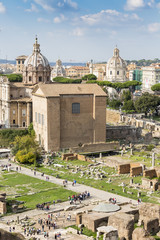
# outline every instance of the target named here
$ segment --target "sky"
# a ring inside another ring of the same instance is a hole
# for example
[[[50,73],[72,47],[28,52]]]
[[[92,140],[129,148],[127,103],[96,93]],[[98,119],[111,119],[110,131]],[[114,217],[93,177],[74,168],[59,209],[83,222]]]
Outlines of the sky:
[[[36,34],[40,45],[42,54],[47,57],[49,61],[54,62],[59,58],[64,62],[86,62],[92,59],[95,62],[100,62],[107,61],[113,54],[113,49],[117,46],[120,50],[120,56],[126,60],[141,59],[149,59],[160,58],[160,0],[0,0],[0,58],[14,59],[20,55],[31,55]]]

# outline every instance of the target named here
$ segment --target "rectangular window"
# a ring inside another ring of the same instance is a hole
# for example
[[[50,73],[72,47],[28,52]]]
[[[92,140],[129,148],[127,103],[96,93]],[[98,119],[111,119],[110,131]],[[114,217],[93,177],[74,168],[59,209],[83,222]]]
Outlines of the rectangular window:
[[[72,113],[75,114],[76,112],[76,114],[80,113],[80,103],[72,103]]]
[[[42,125],[44,125],[44,115],[42,113]]]
[[[38,113],[38,123],[41,124],[41,115],[42,114]]]
[[[24,123],[23,121],[23,127],[27,126],[26,125],[25,121]]]
[[[35,112],[35,122],[37,122],[37,112]]]
[[[23,117],[26,116],[26,110],[24,109],[22,109],[22,115]]]
[[[14,109],[13,111],[13,115],[15,115],[16,111]]]
[[[117,71],[117,75],[119,75],[119,71]]]
[[[112,75],[112,71],[110,71],[110,75]]]
[[[13,120],[13,124],[15,124],[15,120]]]

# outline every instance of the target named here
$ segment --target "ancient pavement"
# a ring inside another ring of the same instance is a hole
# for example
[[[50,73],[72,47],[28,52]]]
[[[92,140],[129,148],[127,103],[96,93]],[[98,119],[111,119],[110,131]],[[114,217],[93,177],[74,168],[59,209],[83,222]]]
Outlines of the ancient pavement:
[[[110,198],[116,198],[118,203],[119,202],[132,202],[133,204],[137,204],[137,201],[132,199],[120,196],[103,190],[99,190],[82,184],[76,183],[76,185],[72,187],[72,182],[69,181],[67,185],[66,189],[72,190],[78,193],[86,191],[89,191],[91,195],[91,199],[85,200],[85,202],[97,200],[107,200]],[[18,172],[23,174],[43,180],[51,182],[63,186],[63,179],[59,179],[52,176],[47,175],[41,176],[41,172],[36,171],[36,175],[34,175],[34,171],[30,169],[23,167],[22,166],[20,171],[19,169],[19,165],[15,163],[11,163],[11,169],[15,171],[18,166]],[[14,214],[10,216],[5,216],[1,218],[0,219],[0,228],[3,228],[9,231],[9,227],[8,225],[8,229],[7,228],[6,222],[9,221],[13,220],[17,220],[18,215],[20,220],[21,219],[26,215],[31,218],[37,216],[37,217],[41,215],[42,214],[41,210],[33,209],[35,210],[31,210],[24,213]],[[59,210],[70,204],[67,202],[63,202],[65,203],[61,203],[54,205],[56,206],[52,205],[50,207],[50,211]],[[68,233],[64,230],[62,230],[64,239],[73,240],[75,236],[70,235],[69,237]],[[4,159],[0,161],[4,165],[8,164],[8,159]],[[52,233],[48,239],[53,239],[54,232],[50,232]],[[77,240],[83,239],[79,235],[78,239],[76,235]],[[46,176],[48,176],[50,180],[46,180]],[[19,232],[23,231],[19,229],[15,229]],[[46,239],[41,236],[40,239]]]

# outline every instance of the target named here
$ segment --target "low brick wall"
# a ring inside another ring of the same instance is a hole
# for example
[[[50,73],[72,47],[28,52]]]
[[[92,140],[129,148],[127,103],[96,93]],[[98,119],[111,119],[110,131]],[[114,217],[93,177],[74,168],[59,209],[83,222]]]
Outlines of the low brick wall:
[[[77,154],[77,159],[83,161],[87,161],[87,157],[83,155]]]
[[[73,153],[66,153],[62,154],[62,160],[66,160],[67,157],[72,157],[73,155]]]
[[[140,166],[138,167],[131,167],[130,170],[130,177],[137,176],[138,176],[142,174],[142,167]]]
[[[81,146],[83,147],[75,147],[71,149],[73,151],[78,153],[79,152],[87,152],[85,153],[96,152],[115,151],[120,149],[120,145],[118,141],[117,143],[116,141],[114,142],[109,142],[95,143],[85,144]]]
[[[143,177],[149,177],[150,178],[157,177],[157,173],[155,169],[150,169],[152,170],[145,170],[143,173]]]
[[[122,164],[118,166],[118,174],[125,174],[130,173],[130,164]]]

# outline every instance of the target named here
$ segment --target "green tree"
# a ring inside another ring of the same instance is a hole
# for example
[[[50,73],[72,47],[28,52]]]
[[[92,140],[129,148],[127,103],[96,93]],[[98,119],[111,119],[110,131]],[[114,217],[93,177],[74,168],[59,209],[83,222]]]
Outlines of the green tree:
[[[158,96],[154,96],[154,95],[148,93],[144,93],[142,96],[135,101],[135,108],[137,112],[141,113],[145,113],[146,116],[148,112],[149,112],[153,113],[157,108],[159,104],[160,106],[160,98]]]
[[[153,85],[151,88],[152,91],[160,91],[160,83]]]
[[[33,127],[33,123],[31,123],[28,127],[28,132],[30,136],[35,136],[35,132]]]
[[[123,91],[122,95],[121,99],[122,97],[122,101],[125,101],[123,102],[130,100],[131,100],[131,93],[128,89],[127,91]]]
[[[13,143],[12,153],[16,156],[16,160],[22,162],[27,162],[29,163],[33,161],[34,163],[36,158],[37,160],[40,156],[40,151],[39,146],[34,136],[27,135],[25,136],[21,136],[23,137],[17,136],[15,139]]]
[[[122,102],[120,100],[112,99],[113,100],[109,100],[109,107],[114,108],[112,109],[117,109],[118,110],[121,105],[122,107]]]
[[[122,109],[129,113],[130,112],[136,111],[135,110],[134,104],[133,100],[128,100],[124,102]]]
[[[8,78],[10,82],[22,82],[22,75],[20,74],[9,74],[5,76],[9,77]]]
[[[53,78],[53,81],[60,83],[73,83],[71,84],[76,83],[80,83],[83,81],[80,79],[73,79],[61,77],[57,77]]]
[[[93,80],[97,80],[97,77],[93,74],[88,74],[84,76],[83,75],[82,80],[88,80],[86,81],[90,80],[88,81]]]

